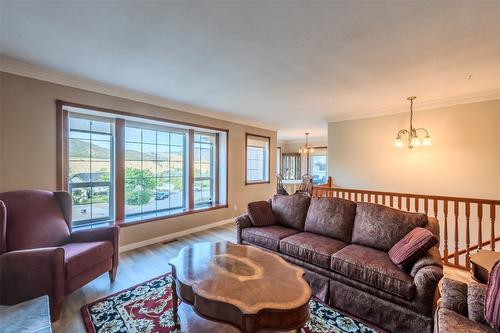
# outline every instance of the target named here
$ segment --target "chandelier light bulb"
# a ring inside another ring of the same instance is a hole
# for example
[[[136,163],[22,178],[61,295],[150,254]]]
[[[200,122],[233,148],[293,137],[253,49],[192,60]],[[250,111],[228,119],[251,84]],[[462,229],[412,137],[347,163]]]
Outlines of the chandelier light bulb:
[[[427,135],[423,140],[423,141],[422,145],[425,146],[430,146],[432,145],[432,141],[430,136]]]
[[[420,145],[420,140],[418,136],[417,137],[413,137],[411,140],[411,147],[419,147]]]
[[[399,139],[401,138],[396,138],[394,141],[394,146],[397,148],[404,148],[404,144],[403,140]]]

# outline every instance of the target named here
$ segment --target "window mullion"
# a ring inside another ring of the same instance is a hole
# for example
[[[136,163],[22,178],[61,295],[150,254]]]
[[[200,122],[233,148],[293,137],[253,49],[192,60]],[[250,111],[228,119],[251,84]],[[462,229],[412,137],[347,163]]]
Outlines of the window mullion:
[[[121,119],[116,119],[115,122],[115,191],[115,218],[118,223],[122,223],[125,219],[125,150],[125,120]]]
[[[188,134],[188,152],[189,150],[188,162],[189,168],[188,166],[189,171],[188,184],[188,200],[189,204],[188,209],[190,210],[194,209],[194,131],[193,129],[189,129]]]

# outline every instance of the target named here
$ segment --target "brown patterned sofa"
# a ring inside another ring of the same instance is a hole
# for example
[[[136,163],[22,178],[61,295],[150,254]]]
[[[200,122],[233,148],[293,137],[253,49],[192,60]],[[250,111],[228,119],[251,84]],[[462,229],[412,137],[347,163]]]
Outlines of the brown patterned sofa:
[[[412,332],[433,332],[433,315],[437,285],[443,274],[442,266],[438,246],[434,246],[407,271],[400,270],[390,259],[387,252],[396,243],[415,227],[423,227],[432,231],[439,239],[439,226],[437,220],[424,215],[401,211],[375,204],[362,203],[336,198],[310,198],[302,195],[282,196],[276,195],[270,202],[276,223],[269,225],[269,219],[263,218],[263,223],[251,220],[248,214],[240,216],[235,221],[237,228],[237,239],[239,244],[250,244],[276,253],[288,261],[304,268],[306,272],[305,278],[312,287],[314,295],[331,306],[354,315],[388,331],[397,333]]]
[[[488,325],[485,319],[485,308],[486,285],[477,283],[468,284],[446,278],[443,281],[442,299],[435,314],[435,333],[498,333],[498,331]]]

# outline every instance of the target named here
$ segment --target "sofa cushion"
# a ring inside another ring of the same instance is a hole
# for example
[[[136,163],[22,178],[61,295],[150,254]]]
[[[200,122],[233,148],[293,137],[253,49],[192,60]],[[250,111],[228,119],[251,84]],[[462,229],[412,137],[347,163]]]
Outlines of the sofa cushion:
[[[307,232],[302,232],[285,238],[280,241],[280,252],[298,258],[315,265],[329,269],[331,262],[331,255],[347,245],[347,244],[341,241],[320,235]]]
[[[280,240],[287,237],[299,232],[297,230],[278,225],[272,225],[274,226],[256,227],[251,227],[243,229],[241,236],[243,240],[249,243],[253,244],[273,250],[278,252],[279,248]]]
[[[272,210],[279,224],[298,230],[303,231],[306,217],[310,202],[310,197],[302,194],[296,194],[294,195],[275,195],[272,200]]]
[[[391,260],[394,263],[400,268],[410,268],[417,260],[426,255],[428,250],[438,243],[438,239],[434,236],[432,232],[424,228],[417,227],[411,231],[391,248],[388,253]]]
[[[336,272],[353,279],[411,301],[414,297],[415,287],[413,280],[410,275],[397,267],[390,259],[386,252],[354,244],[345,247],[332,255],[331,269]]]
[[[320,198],[312,198],[311,201],[306,218],[304,230],[310,232],[334,238],[350,244],[356,209],[356,203],[352,201],[338,198],[318,197]]]
[[[366,203],[357,203],[356,214],[352,236],[352,243],[366,246],[384,251],[388,251],[407,234],[416,227],[424,227],[428,222],[428,217],[424,214],[406,212],[399,210],[376,204]]]
[[[435,332],[444,333],[495,333],[496,331],[490,327],[473,321],[455,312],[443,307],[437,309],[436,315]]]
[[[276,219],[274,215],[269,202],[267,201],[258,201],[256,202],[252,202],[247,205],[248,214],[253,226],[267,226],[276,224]]]
[[[68,279],[75,276],[110,258],[113,256],[113,244],[109,241],[99,241],[95,242],[69,243],[61,246],[65,252],[65,263],[66,275]]]
[[[495,329],[500,330],[500,261],[498,261],[493,267],[490,273],[488,281],[486,293],[485,308],[485,319],[488,324]]]

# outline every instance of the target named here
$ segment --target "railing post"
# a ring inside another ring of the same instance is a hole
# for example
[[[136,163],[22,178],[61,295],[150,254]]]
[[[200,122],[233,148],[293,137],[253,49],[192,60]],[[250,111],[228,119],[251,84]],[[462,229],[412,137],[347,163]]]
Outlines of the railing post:
[[[466,224],[466,267],[469,271],[470,269],[470,204],[469,202],[465,202],[465,206]]]
[[[444,211],[444,253],[445,263],[448,263],[449,256],[448,245],[448,220],[447,222],[448,216],[448,201],[444,199],[443,213]],[[434,200],[434,208],[435,216],[437,216],[438,204],[437,200]]]
[[[495,251],[495,242],[496,244],[495,237],[496,239],[495,229],[496,209],[496,205],[494,204],[490,204],[490,210],[491,230],[491,240],[490,247],[492,251]]]
[[[459,202],[455,200],[454,203],[455,224],[455,230],[454,228],[455,234],[455,248],[454,259],[454,263],[457,267],[459,264],[459,260],[458,245],[459,239],[458,234],[459,230],[458,226],[459,212]]]
[[[478,221],[478,249],[482,249],[482,224],[483,210],[482,203],[478,203],[477,205]]]

